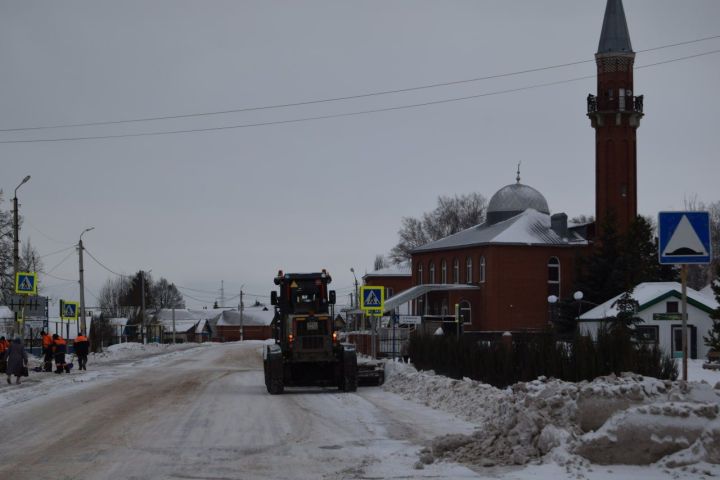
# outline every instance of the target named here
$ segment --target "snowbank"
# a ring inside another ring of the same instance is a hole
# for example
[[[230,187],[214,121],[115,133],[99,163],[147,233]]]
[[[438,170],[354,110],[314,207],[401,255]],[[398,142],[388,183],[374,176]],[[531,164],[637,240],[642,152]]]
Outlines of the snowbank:
[[[684,466],[699,462],[720,463],[720,432],[720,383],[715,389],[711,374],[705,374],[703,382],[664,381],[629,373],[598,378],[591,382],[574,383],[545,378],[500,389],[468,379],[456,380],[426,372],[419,372],[407,364],[387,363],[385,389],[410,400],[452,413],[478,426],[473,435],[453,435],[437,438],[431,447],[422,451],[420,460],[426,463],[435,459],[444,459],[481,466],[520,465],[544,460],[565,463],[581,463],[588,460],[598,464],[649,464],[660,461],[665,467]]]

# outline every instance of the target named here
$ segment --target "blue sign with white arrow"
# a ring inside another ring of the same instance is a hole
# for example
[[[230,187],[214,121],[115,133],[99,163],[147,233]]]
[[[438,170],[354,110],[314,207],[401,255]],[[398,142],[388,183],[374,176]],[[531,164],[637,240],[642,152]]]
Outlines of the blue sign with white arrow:
[[[709,264],[712,257],[709,212],[683,211],[680,212],[660,212],[658,217],[659,235],[659,264]]]

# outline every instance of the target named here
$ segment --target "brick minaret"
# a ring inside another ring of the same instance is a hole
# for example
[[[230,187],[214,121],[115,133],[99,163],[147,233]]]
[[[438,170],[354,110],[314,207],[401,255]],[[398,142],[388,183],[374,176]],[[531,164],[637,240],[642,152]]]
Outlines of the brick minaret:
[[[622,0],[608,0],[606,8],[598,50],[595,56],[597,68],[597,95],[587,95],[587,114],[596,133],[596,224],[599,232],[608,214],[612,211],[616,217],[618,232],[625,232],[637,214],[637,165],[636,132],[643,114],[643,96],[634,96],[633,79],[633,67],[635,54],[632,50]]]

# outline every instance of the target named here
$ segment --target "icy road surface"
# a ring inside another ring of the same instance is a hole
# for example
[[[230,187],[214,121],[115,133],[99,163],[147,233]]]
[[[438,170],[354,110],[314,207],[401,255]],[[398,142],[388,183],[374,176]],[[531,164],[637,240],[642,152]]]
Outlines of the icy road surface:
[[[0,478],[14,479],[273,479],[406,478],[479,478],[475,472],[453,463],[438,463],[416,470],[417,452],[436,436],[448,433],[471,433],[472,425],[444,413],[410,402],[376,388],[362,388],[355,394],[340,393],[335,389],[288,389],[285,395],[269,396],[263,382],[260,342],[245,342],[190,349],[140,361],[114,362],[65,376],[38,374],[20,387],[4,385],[0,393]]]

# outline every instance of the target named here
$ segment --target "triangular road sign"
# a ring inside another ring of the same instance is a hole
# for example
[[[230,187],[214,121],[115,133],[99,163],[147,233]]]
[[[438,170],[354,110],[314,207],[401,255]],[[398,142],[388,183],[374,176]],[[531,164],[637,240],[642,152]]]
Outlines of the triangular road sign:
[[[711,251],[711,240],[709,216],[709,212],[687,211],[677,212],[660,212],[658,218],[659,245],[658,246],[659,260],[661,264],[708,264],[712,256]]]

